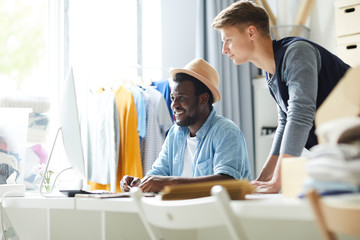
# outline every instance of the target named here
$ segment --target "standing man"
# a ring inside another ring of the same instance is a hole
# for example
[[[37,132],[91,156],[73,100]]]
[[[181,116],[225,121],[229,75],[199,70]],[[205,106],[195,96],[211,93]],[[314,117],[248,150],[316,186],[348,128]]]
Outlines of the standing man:
[[[202,59],[194,59],[183,68],[171,70],[171,76],[173,80],[171,87],[171,106],[176,122],[169,131],[164,144],[158,158],[154,163],[152,168],[143,179],[130,176],[124,176],[120,183],[122,191],[129,191],[131,187],[140,187],[143,192],[159,192],[167,185],[201,182],[230,179],[251,179],[247,150],[244,138],[239,128],[230,120],[215,114],[212,104],[220,100],[221,96],[218,89],[219,81],[219,76],[214,68]]]
[[[219,13],[211,26],[220,31],[223,43],[222,53],[227,55],[238,65],[249,62],[266,71],[266,80],[271,94],[277,103],[278,107],[278,125],[270,154],[258,178],[252,182],[259,192],[276,193],[281,189],[280,169],[281,159],[288,157],[297,157],[301,155],[304,147],[308,149],[317,144],[317,139],[315,133],[314,119],[316,111],[347,70],[349,66],[321,46],[302,38],[290,37],[279,40],[271,40],[269,28],[269,16],[263,8],[249,1],[238,1]]]

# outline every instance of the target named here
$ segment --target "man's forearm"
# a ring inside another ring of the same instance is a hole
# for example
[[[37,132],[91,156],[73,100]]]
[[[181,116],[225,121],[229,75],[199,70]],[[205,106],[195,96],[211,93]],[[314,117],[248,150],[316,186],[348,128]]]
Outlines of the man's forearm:
[[[162,191],[165,186],[172,185],[191,183],[195,183],[213,181],[221,180],[234,179],[233,177],[226,175],[215,175],[199,177],[189,178],[180,177],[168,176],[162,176],[150,175],[152,176],[147,176],[142,179],[139,187],[141,188],[143,192],[158,192]]]
[[[274,174],[271,180],[272,181],[274,185],[274,189],[277,189],[276,193],[277,192],[281,190],[281,168],[282,160],[285,158],[295,157],[294,156],[286,154],[280,154],[280,155],[275,168],[274,170]]]
[[[268,159],[266,161],[260,174],[256,180],[259,181],[268,181],[272,179],[278,159],[278,156],[273,155],[269,155]]]
[[[220,175],[213,175],[197,177],[190,178],[178,177],[172,177],[175,184],[195,183],[205,182],[222,180],[235,179],[231,176],[227,175],[223,175],[219,174]]]

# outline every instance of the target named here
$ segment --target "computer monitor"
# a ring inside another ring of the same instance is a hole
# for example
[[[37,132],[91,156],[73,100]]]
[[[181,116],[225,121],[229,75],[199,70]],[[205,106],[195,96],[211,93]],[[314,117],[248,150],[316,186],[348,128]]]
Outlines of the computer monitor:
[[[71,165],[80,175],[84,179],[86,179],[86,175],[84,159],[83,149],[82,145],[80,127],[78,109],[74,79],[73,69],[71,67],[65,80],[65,84],[62,93],[62,97],[60,101],[60,106],[59,110],[62,133],[64,148]]]
[[[61,129],[62,135],[64,148],[72,169],[73,169],[79,174],[82,179],[83,183],[81,187],[82,189],[87,175],[86,176],[84,157],[81,136],[79,118],[78,109],[74,79],[73,69],[71,67],[65,81],[65,83],[61,93],[61,97],[59,105],[60,125],[61,125],[58,131],[53,144],[45,170],[45,172],[47,171],[58,135]],[[77,191],[83,190],[71,187],[67,187],[67,189],[60,189],[61,192],[70,192],[68,193],[73,194]],[[40,194],[44,196],[42,191],[42,187],[44,183],[44,176],[40,186]],[[54,186],[57,178],[67,168],[61,171],[56,177],[53,184]]]

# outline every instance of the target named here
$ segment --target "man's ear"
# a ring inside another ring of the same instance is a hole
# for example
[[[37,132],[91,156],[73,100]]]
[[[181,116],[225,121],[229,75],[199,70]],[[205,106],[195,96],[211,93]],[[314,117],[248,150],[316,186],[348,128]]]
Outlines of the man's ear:
[[[248,36],[249,34],[250,39],[254,39],[258,32],[256,27],[254,25],[249,25],[251,26],[248,26],[247,30]]]
[[[202,93],[199,97],[199,102],[202,104],[208,104],[209,99],[210,97],[208,93]]]

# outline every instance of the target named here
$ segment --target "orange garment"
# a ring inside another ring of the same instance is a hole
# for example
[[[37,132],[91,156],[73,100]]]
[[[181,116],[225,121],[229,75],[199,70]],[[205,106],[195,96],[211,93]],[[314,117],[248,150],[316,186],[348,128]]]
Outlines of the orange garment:
[[[111,188],[110,189],[110,184],[107,184],[105,185],[90,181],[88,181],[88,185],[89,185],[91,190],[105,190],[110,192]]]
[[[121,193],[120,184],[121,179],[124,175],[128,175],[137,177],[142,178],[143,174],[140,151],[140,147],[139,136],[137,129],[137,114],[135,102],[132,94],[130,90],[125,87],[121,86],[115,92],[116,103],[119,116],[120,136],[119,156],[118,161],[117,178],[116,191]],[[90,185],[92,190],[97,189],[110,190],[110,184],[104,185],[88,181],[89,185]]]

